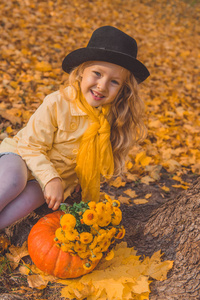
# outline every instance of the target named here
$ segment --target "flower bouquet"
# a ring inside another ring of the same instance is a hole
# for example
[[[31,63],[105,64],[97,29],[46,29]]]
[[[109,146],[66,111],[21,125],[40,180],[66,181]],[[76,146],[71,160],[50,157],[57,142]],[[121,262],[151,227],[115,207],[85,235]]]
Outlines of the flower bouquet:
[[[113,200],[106,194],[104,200],[97,203],[92,201],[87,203],[82,202],[76,203],[71,206],[64,204],[61,205],[61,210],[48,215],[42,218],[31,230],[28,240],[28,247],[31,258],[38,268],[47,273],[62,278],[75,278],[92,271],[104,255],[108,259],[112,259],[114,253],[111,248],[116,239],[122,239],[125,234],[125,229],[120,223],[122,219],[122,213],[120,209],[120,202],[117,200]]]

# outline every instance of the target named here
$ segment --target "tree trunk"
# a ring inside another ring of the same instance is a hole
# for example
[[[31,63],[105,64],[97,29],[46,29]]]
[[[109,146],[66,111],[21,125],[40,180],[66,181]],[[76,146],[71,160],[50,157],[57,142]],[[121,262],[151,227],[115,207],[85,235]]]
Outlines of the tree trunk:
[[[150,300],[168,300],[182,299],[186,300],[195,299],[200,299],[200,178],[199,178],[188,191],[185,191],[175,198],[168,201],[156,209],[151,208],[140,210],[134,207],[124,208],[125,224],[127,232],[126,238],[129,246],[133,246],[138,250],[138,254],[143,254],[146,256],[150,256],[155,252],[161,249],[164,254],[163,258],[166,260],[174,260],[174,266],[168,275],[168,279],[162,282],[156,281],[151,284],[151,289]],[[143,214],[145,210],[146,215]]]

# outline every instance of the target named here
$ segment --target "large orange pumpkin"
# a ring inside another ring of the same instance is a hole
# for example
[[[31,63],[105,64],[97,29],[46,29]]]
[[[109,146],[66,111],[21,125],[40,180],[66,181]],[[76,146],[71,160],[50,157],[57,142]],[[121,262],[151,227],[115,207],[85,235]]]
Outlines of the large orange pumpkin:
[[[48,274],[61,278],[76,278],[80,276],[88,273],[92,271],[98,263],[100,261],[96,261],[89,270],[85,269],[83,266],[88,261],[81,259],[78,255],[72,256],[69,252],[64,252],[59,248],[56,245],[54,241],[56,229],[60,227],[60,216],[64,213],[60,211],[56,211],[41,218],[32,228],[29,235],[28,240],[28,250],[31,258],[34,263],[39,269]]]

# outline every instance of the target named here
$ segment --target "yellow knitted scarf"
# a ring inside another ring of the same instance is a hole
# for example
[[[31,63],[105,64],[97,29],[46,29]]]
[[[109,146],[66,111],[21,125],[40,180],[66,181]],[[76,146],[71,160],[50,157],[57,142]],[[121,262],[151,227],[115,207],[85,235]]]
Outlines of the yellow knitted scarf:
[[[80,91],[78,91],[76,102],[80,109],[86,113],[92,121],[91,125],[88,128],[85,132],[81,140],[79,151],[77,157],[77,165],[75,169],[82,189],[82,201],[93,201],[98,202],[100,194],[100,174],[107,178],[113,175],[114,169],[114,162],[111,143],[110,140],[110,125],[105,116],[108,113],[110,105],[104,105],[101,111],[97,108],[90,106],[85,99]]]

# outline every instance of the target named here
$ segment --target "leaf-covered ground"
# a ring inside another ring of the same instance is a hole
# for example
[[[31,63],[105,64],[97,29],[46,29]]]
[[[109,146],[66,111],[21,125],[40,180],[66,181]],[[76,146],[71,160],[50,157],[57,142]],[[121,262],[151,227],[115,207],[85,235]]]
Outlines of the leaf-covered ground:
[[[102,189],[121,201],[125,205],[135,206],[136,211],[142,210],[144,221],[155,207],[163,203],[188,187],[200,173],[200,101],[200,1],[193,1],[165,0],[161,1],[145,0],[141,1],[135,0],[94,0],[88,1],[78,0],[69,2],[64,0],[51,1],[23,0],[19,1],[2,0],[0,4],[1,17],[0,24],[0,43],[1,47],[0,56],[0,141],[4,138],[16,134],[18,130],[24,126],[31,115],[40,104],[46,95],[58,89],[66,81],[66,76],[61,69],[62,60],[68,52],[86,45],[91,34],[97,27],[105,25],[113,25],[133,36],[138,41],[139,47],[138,57],[150,70],[151,76],[140,88],[141,94],[146,106],[145,122],[148,128],[148,135],[143,144],[132,150],[126,164],[126,173],[124,179],[117,179],[109,185],[103,185]],[[26,299],[59,299],[59,292],[56,287],[48,286],[45,290],[33,292],[26,284],[26,279],[17,275],[11,275],[8,270],[0,278],[0,293],[16,294],[20,297],[26,294]]]

